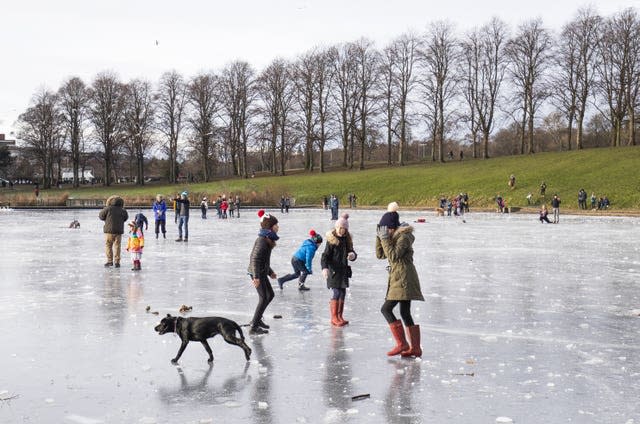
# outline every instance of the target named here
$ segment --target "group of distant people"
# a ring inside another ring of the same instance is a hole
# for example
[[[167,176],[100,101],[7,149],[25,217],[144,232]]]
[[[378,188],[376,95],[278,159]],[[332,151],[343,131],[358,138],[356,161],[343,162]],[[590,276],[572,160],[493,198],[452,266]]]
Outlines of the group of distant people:
[[[449,198],[445,196],[441,196],[439,200],[439,211],[443,216],[446,211],[446,216],[462,216],[465,212],[469,212],[469,195],[465,192]]]
[[[237,194],[234,199],[227,200],[226,195],[219,195],[215,202],[213,203],[213,207],[216,211],[217,217],[219,219],[224,219],[236,217],[240,218],[240,198]],[[200,204],[201,216],[202,219],[207,219],[207,212],[209,208],[209,204],[206,196],[203,196]]]

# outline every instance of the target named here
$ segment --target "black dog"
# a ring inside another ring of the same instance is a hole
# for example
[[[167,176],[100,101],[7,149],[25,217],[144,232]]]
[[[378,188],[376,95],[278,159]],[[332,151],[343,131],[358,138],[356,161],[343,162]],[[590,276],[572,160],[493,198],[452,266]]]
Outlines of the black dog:
[[[213,337],[218,334],[221,334],[227,343],[236,345],[240,347],[244,350],[246,359],[248,361],[252,352],[248,345],[244,342],[244,336],[240,327],[237,323],[232,320],[220,317],[204,317],[200,318],[194,317],[185,318],[172,316],[168,313],[154,329],[161,335],[171,332],[177,333],[182,342],[176,357],[170,361],[175,365],[184,351],[189,341],[200,341],[209,355],[208,362],[212,362],[214,358],[207,339]],[[235,337],[235,331],[238,331],[240,338]]]

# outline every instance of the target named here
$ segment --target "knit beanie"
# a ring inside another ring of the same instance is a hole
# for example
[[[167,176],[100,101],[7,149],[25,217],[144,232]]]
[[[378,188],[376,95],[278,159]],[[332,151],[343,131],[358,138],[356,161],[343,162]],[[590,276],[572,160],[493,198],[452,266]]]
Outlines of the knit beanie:
[[[276,217],[272,215],[268,214],[262,209],[258,211],[258,215],[260,219],[260,227],[263,229],[270,229],[275,225],[279,222],[278,221]]]
[[[311,240],[315,241],[314,242],[319,244],[322,243],[323,239],[322,239],[321,235],[317,234],[312,228],[309,233]]]
[[[335,228],[337,229],[341,227],[342,227],[348,230],[349,228],[349,224],[348,220],[349,216],[347,213],[343,213],[336,221],[335,224]]]
[[[399,227],[400,225],[399,215],[397,211],[399,207],[397,202],[393,202],[388,205],[386,213],[382,217],[379,223],[379,226],[384,226],[388,228],[395,229]]]

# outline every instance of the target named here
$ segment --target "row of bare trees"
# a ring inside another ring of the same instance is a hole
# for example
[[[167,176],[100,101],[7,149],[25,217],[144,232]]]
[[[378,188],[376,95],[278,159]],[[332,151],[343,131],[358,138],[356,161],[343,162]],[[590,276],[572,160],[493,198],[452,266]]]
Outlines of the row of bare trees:
[[[419,138],[430,147],[430,160],[443,162],[445,146],[452,142],[468,146],[474,158],[488,158],[492,134],[499,125],[518,128],[518,154],[537,152],[535,133],[544,111],[558,114],[566,127],[564,147],[582,149],[586,117],[597,113],[607,118],[611,146],[635,145],[636,112],[640,99],[640,20],[635,9],[626,9],[610,17],[599,16],[592,8],[581,10],[555,35],[538,18],[524,22],[513,30],[496,18],[459,36],[451,23],[434,22],[421,34],[407,32],[380,49],[367,39],[322,48],[316,47],[291,61],[275,59],[259,73],[248,63],[237,60],[218,72],[204,72],[187,79],[176,71],[166,72],[155,85],[142,79],[122,83],[114,72],[99,73],[90,85],[75,77],[64,82],[57,92],[42,90],[35,95],[31,107],[19,117],[20,134],[43,169],[45,186],[55,179],[54,171],[65,156],[73,165],[74,183],[78,184],[83,150],[97,148],[105,167],[104,184],[112,183],[119,158],[125,155],[135,162],[137,183],[144,184],[145,158],[159,153],[168,158],[170,182],[177,182],[179,160],[188,156],[198,162],[202,180],[209,181],[225,167],[234,175],[248,177],[250,154],[259,157],[261,168],[283,175],[292,154],[300,153],[305,170],[325,172],[325,149],[339,147],[342,167],[363,169],[373,150],[384,149],[387,163],[405,165],[411,138]]]

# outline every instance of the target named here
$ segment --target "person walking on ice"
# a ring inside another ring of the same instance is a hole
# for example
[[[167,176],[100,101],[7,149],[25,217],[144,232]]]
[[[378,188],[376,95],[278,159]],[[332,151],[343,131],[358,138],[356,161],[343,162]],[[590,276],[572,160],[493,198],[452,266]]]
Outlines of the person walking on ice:
[[[346,290],[349,286],[349,279],[352,275],[351,267],[348,265],[348,261],[356,261],[357,255],[353,247],[353,241],[349,230],[348,214],[345,213],[336,220],[334,229],[326,234],[326,240],[325,249],[321,257],[321,263],[323,275],[327,282],[327,288],[332,289],[332,296],[330,302],[331,325],[340,327],[348,324],[350,322],[343,318],[343,314],[346,295]]]
[[[306,239],[292,257],[291,262],[294,272],[278,278],[278,284],[281,291],[285,282],[298,278],[298,289],[301,291],[307,291],[310,289],[304,285],[307,277],[307,275],[312,275],[312,262],[318,247],[322,244],[323,238],[312,229],[309,233],[310,238]]]
[[[121,250],[121,239],[124,232],[124,224],[128,219],[129,215],[124,206],[124,201],[120,196],[112,195],[106,201],[106,206],[99,212],[99,219],[105,222],[103,228],[105,235],[105,246],[107,261],[104,265],[106,267],[114,266],[120,268]]]
[[[277,218],[261,209],[257,212],[260,219],[260,230],[251,252],[248,273],[257,292],[259,297],[259,301],[256,307],[250,327],[250,334],[258,335],[268,333],[269,326],[263,321],[263,315],[267,307],[274,297],[274,292],[268,277],[275,279],[277,276],[270,266],[270,262],[271,252],[276,245],[278,238],[277,233],[279,229]]]
[[[421,357],[422,351],[420,344],[420,327],[414,323],[410,309],[412,300],[424,301],[417,272],[413,262],[413,244],[415,239],[413,227],[405,223],[400,224],[397,202],[391,202],[387,208],[387,212],[383,215],[378,224],[375,250],[377,259],[387,259],[389,264],[389,274],[385,299],[381,308],[381,312],[389,325],[396,346],[387,353],[388,356],[394,356],[399,354],[403,357]],[[399,303],[402,322],[395,317],[393,310]],[[403,327],[403,321],[409,338],[408,344]]]

